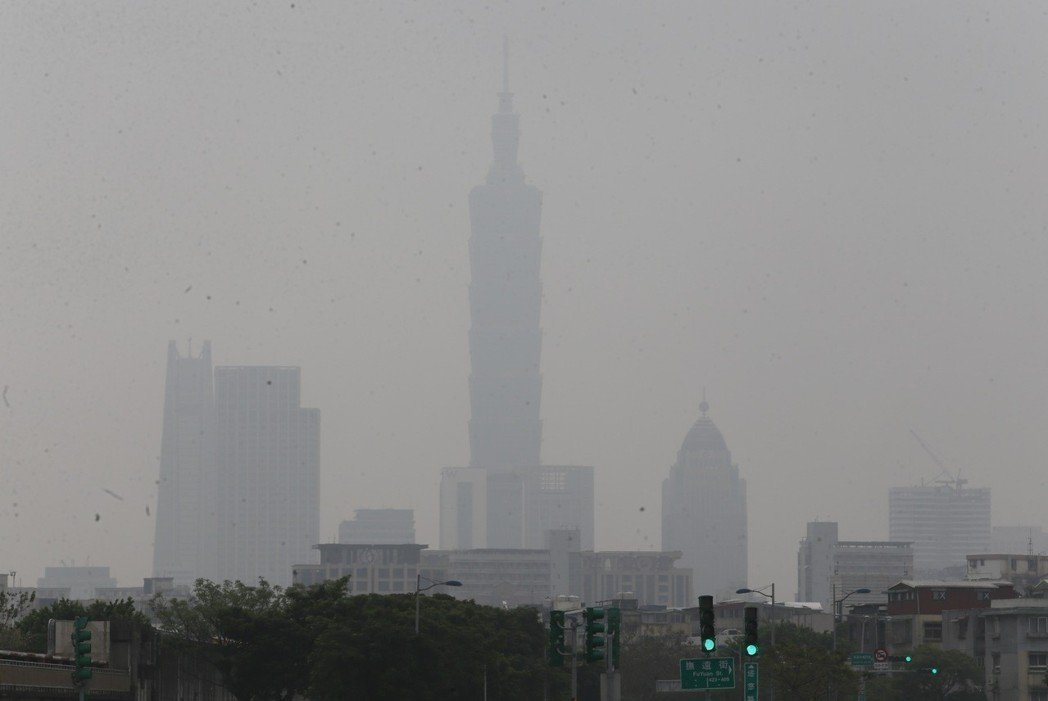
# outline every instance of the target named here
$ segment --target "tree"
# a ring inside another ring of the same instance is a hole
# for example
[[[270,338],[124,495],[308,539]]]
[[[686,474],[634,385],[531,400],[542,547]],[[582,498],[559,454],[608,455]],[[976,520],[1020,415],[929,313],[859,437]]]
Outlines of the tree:
[[[846,653],[833,650],[831,633],[817,633],[808,628],[789,623],[777,623],[776,628],[776,646],[765,645],[761,660],[762,682],[766,679],[775,686],[776,696],[794,701],[813,701],[826,698],[828,691],[832,690],[842,698],[857,691],[858,676],[848,667]],[[762,640],[769,639],[762,634]]]
[[[483,606],[444,595],[425,597],[422,633],[414,634],[414,595],[372,595],[354,596],[340,603],[328,626],[317,640],[310,659],[311,681],[308,697],[317,701],[398,698],[426,701],[482,697],[486,678],[488,698],[494,701],[532,701],[543,696],[543,685],[550,682],[552,698],[558,698],[567,685],[567,670],[548,670],[545,656],[546,632],[534,609],[520,608],[509,610]]]
[[[15,593],[3,589],[0,593],[0,649],[19,650],[24,649],[24,636],[16,624],[35,600],[35,592],[21,592]]]
[[[909,667],[916,671],[895,675],[894,689],[899,698],[918,698],[930,701],[965,701],[984,698],[982,691],[982,673],[974,659],[957,650],[944,650],[925,645],[917,648],[913,651],[913,661]],[[938,673],[934,675],[924,670],[937,669]]]
[[[639,701],[652,701],[661,697],[655,693],[656,681],[662,679],[678,679],[680,674],[680,659],[701,657],[702,653],[698,646],[685,645],[683,636],[675,635],[638,637],[627,641],[623,646],[621,656],[622,697]]]
[[[261,579],[257,587],[229,581],[220,584],[198,579],[190,600],[167,600],[159,596],[153,600],[152,607],[162,632],[164,643],[173,649],[201,660],[217,670],[224,686],[238,701],[289,701],[306,690],[309,682],[309,659],[315,640],[326,626],[333,606],[346,597],[346,578],[307,588],[294,587],[286,591]]]
[[[47,651],[47,629],[49,620],[72,620],[80,616],[86,616],[89,620],[104,621],[123,621],[146,625],[149,619],[136,609],[134,600],[130,598],[110,602],[106,601],[95,601],[85,604],[80,601],[63,598],[53,603],[30,612],[18,620],[17,627],[21,637],[22,650],[43,653]]]

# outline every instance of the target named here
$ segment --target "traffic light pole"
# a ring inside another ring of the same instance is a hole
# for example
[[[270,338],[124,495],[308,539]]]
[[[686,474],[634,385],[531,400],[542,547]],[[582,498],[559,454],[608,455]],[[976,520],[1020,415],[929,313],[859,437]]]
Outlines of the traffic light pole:
[[[601,701],[621,701],[621,681],[619,672],[615,668],[613,662],[613,656],[611,652],[614,645],[614,638],[617,633],[610,630],[606,635],[606,669],[601,681]]]

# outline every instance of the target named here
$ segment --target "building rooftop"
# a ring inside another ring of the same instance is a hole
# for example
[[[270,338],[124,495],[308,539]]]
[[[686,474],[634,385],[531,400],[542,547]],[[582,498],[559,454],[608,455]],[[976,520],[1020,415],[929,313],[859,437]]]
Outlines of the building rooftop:
[[[727,451],[727,445],[721,433],[712,420],[708,418],[707,413],[710,405],[704,399],[700,405],[701,417],[696,421],[687,434],[682,446],[683,451]]]
[[[956,589],[960,588],[983,589],[988,589],[997,588],[1003,586],[1012,586],[1012,582],[1005,580],[902,580],[888,589],[891,590],[902,587],[911,588],[949,588]]]

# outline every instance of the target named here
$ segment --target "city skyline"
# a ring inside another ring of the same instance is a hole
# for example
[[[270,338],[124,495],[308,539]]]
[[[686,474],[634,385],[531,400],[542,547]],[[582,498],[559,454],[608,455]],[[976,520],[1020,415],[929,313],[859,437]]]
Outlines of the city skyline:
[[[526,173],[543,188],[542,451],[558,463],[595,465],[597,548],[630,550],[659,547],[659,485],[706,385],[749,488],[751,584],[795,581],[795,542],[810,519],[839,520],[843,539],[886,539],[888,489],[933,479],[938,471],[908,433],[913,426],[971,485],[993,487],[995,525],[1041,525],[1046,333],[1040,262],[1048,257],[1038,125],[1048,118],[1048,99],[1031,67],[1043,65],[1045,18],[1026,6],[988,12],[965,4],[912,9],[890,2],[851,16],[776,8],[757,14],[734,4],[667,4],[649,12],[584,4],[539,12],[529,8],[269,7],[225,10],[93,5],[53,13],[17,1],[1,9],[6,71],[1,296],[5,299],[0,449],[8,498],[0,507],[0,526],[10,535],[3,561],[28,581],[58,561],[107,563],[118,580],[134,582],[151,569],[163,421],[164,345],[169,338],[210,338],[221,344],[217,361],[305,367],[303,403],[325,410],[321,540],[334,540],[338,523],[358,507],[414,508],[419,541],[436,543],[438,468],[469,461],[467,191],[491,160],[485,139],[502,33],[512,34],[517,102],[528,105]]]

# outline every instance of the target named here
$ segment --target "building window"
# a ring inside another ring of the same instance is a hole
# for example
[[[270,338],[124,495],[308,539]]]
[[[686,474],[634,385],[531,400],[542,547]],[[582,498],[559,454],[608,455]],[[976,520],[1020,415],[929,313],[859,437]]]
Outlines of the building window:
[[[1031,652],[1028,653],[1028,664],[1032,671],[1039,671],[1034,668],[1039,668],[1042,672],[1048,665],[1048,652]]]
[[[924,638],[927,641],[942,641],[942,622],[927,622],[923,624]]]
[[[991,591],[977,591],[977,596],[976,594],[977,601],[989,601],[991,597]]]
[[[1031,690],[1028,698],[1032,701],[1048,701],[1048,691],[1044,690]]]
[[[1035,635],[1048,635],[1048,617],[1032,617],[1028,619],[1028,633]]]
[[[946,590],[933,590],[932,595],[933,601],[947,601],[947,594]]]

